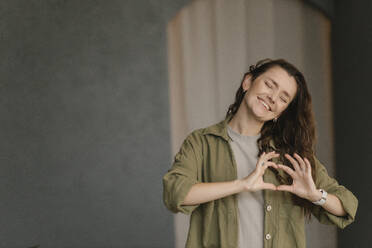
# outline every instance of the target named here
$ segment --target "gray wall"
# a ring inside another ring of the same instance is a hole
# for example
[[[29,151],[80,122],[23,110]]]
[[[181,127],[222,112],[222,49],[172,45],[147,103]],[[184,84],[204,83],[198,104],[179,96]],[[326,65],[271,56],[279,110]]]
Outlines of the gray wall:
[[[161,178],[170,165],[170,145],[166,48],[166,22],[186,0],[140,1],[111,1],[1,0],[0,5],[0,173],[0,247],[28,247],[38,244],[42,247],[173,247],[173,217],[163,206]]]
[[[334,93],[335,126],[336,134],[336,171],[337,177],[343,184],[351,189],[359,199],[359,207],[355,222],[345,229],[338,232],[339,247],[371,247],[372,239],[371,233],[372,217],[371,213],[372,205],[372,200],[370,191],[372,187],[371,179],[372,171],[371,163],[372,159],[372,130],[372,110],[371,96],[372,90],[371,75],[372,59],[372,25],[370,20],[372,5],[372,1],[335,1],[335,16],[333,24],[332,45],[333,45]]]
[[[170,140],[165,26],[167,22],[187,0],[146,1],[142,0],[123,1],[1,0],[0,5],[0,186],[0,247],[27,247],[38,244],[42,247],[174,247],[173,216],[163,207],[161,178],[170,165]],[[357,1],[350,5],[349,1],[335,1],[334,7],[333,48],[337,178],[358,196],[360,204],[356,222],[339,233],[339,247],[368,247],[371,242],[370,230],[372,202],[367,191],[370,187],[371,135],[370,94],[372,90],[370,80],[372,29],[368,20],[372,7],[370,1]]]

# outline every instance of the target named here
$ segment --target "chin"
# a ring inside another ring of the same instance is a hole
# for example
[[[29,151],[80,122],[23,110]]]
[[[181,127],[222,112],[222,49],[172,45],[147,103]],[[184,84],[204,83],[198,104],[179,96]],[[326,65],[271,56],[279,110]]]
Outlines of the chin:
[[[269,111],[261,109],[262,108],[257,108],[253,110],[254,115],[258,118],[262,119],[269,120],[271,116]]]
[[[269,118],[260,118],[259,120],[263,122],[266,122],[272,120]]]
[[[268,113],[261,113],[257,112],[256,114],[255,112],[256,119],[262,122],[272,121],[270,120],[274,119],[274,117],[270,115],[269,117]]]
[[[257,120],[261,122],[265,122],[270,120],[267,116],[259,115],[255,115],[256,119]]]

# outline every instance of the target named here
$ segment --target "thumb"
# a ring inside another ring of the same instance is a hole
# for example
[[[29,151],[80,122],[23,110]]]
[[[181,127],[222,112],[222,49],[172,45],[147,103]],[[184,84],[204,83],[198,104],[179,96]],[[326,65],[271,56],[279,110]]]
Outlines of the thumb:
[[[275,184],[268,183],[264,183],[263,182],[262,189],[277,190],[277,186],[273,185]]]
[[[285,191],[292,192],[292,185],[279,185],[278,187],[277,185],[277,190],[281,191]]]

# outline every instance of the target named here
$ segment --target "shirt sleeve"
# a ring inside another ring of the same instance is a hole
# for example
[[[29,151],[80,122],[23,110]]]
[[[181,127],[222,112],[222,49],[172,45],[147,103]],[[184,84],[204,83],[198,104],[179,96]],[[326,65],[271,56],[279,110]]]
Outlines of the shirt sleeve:
[[[316,178],[316,185],[318,189],[323,189],[329,193],[334,195],[339,198],[345,211],[347,214],[344,216],[337,216],[329,212],[320,206],[314,204],[312,210],[313,215],[323,224],[333,224],[343,229],[354,221],[358,205],[358,201],[354,194],[346,188],[338,183],[335,179],[329,176],[326,169],[314,155],[315,164]]]
[[[187,136],[178,152],[175,156],[172,166],[163,177],[163,200],[166,207],[174,213],[181,212],[185,214],[191,214],[195,208],[196,208],[201,204],[191,205],[182,205],[183,202],[187,194],[193,185],[200,182],[198,179],[198,171],[200,171],[202,160],[200,146],[197,141],[197,134],[194,132]]]

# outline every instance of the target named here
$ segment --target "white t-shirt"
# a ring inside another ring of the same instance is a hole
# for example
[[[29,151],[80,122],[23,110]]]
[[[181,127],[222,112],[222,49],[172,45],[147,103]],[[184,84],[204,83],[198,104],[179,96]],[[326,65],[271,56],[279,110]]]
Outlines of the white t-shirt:
[[[238,194],[238,205],[239,239],[238,243],[240,248],[263,248],[264,238],[264,207],[263,190],[253,192],[242,192]],[[230,144],[233,151],[237,166],[237,175],[238,179],[246,177],[255,169],[258,158],[257,156],[258,152],[257,141],[260,136],[260,134],[256,136],[245,136],[235,131],[227,124],[227,131],[232,140]]]

